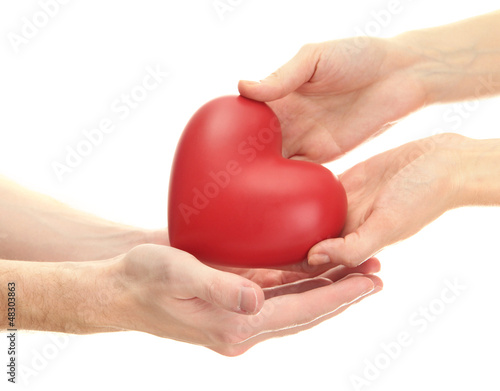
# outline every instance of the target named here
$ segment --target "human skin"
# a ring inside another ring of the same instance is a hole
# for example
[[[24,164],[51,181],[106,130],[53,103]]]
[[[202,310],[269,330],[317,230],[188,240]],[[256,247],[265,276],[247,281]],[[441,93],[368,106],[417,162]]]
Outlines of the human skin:
[[[219,353],[232,356],[241,354],[262,340],[298,332],[334,316],[365,297],[382,289],[382,281],[373,275],[381,266],[375,258],[356,269],[330,265],[311,267],[307,263],[290,266],[289,270],[243,269],[219,269],[203,264],[190,254],[169,246],[166,230],[146,230],[114,223],[71,208],[46,196],[25,189],[0,177],[0,324],[0,329],[8,329],[8,283],[15,283],[15,328],[22,330],[38,330],[82,334],[130,330],[146,332],[159,336],[205,346]]]
[[[109,258],[126,252],[137,245],[147,243],[168,244],[167,230],[146,230],[108,221],[70,207],[48,196],[27,189],[11,181],[4,177],[0,176],[0,259],[61,262],[70,260],[74,262],[95,260]]]
[[[481,205],[500,206],[500,139],[476,140],[456,134],[440,134],[421,140],[417,140],[375,156],[351,168],[341,175],[340,179],[346,190],[350,207],[341,237],[324,241],[314,246],[309,253],[310,264],[334,263],[353,267],[360,264],[387,246],[412,236],[448,210],[460,207]]]
[[[364,37],[358,37],[304,45],[291,60],[260,82],[240,80],[238,87],[242,96],[268,103],[280,120],[283,136],[283,155],[288,158],[300,159],[324,163],[340,157],[360,144],[381,133],[411,113],[432,104],[491,96],[500,93],[500,10],[444,26],[429,29],[410,31],[388,39]]]
[[[411,31],[392,38],[382,39],[362,37],[306,45],[286,64],[261,82],[239,81],[240,94],[253,99],[267,101],[282,123],[284,156],[322,163],[337,159],[360,144],[378,135],[411,113],[430,105],[492,96],[500,93],[500,11],[447,25],[423,30]],[[498,164],[500,157],[498,140],[474,140],[455,135],[446,134],[408,144],[374,157],[357,165],[339,176],[347,192],[349,208],[345,227],[340,237],[321,242],[311,248],[308,255],[309,264],[316,265],[332,262],[352,267],[361,264],[386,246],[411,236],[447,210],[464,205],[498,205],[500,201]]]

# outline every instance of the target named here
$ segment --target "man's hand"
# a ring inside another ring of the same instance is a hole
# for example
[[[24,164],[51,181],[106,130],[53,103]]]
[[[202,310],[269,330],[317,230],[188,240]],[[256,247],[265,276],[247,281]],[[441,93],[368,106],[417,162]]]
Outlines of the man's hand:
[[[222,354],[232,356],[241,354],[259,342],[277,336],[287,335],[308,328],[345,310],[348,306],[381,289],[382,285],[380,279],[370,274],[379,271],[380,263],[374,258],[358,268],[351,269],[343,267],[319,269],[315,272],[232,269],[243,275],[215,269],[203,264],[186,252],[169,247],[153,245],[141,245],[110,262],[109,282],[103,286],[104,292],[99,295],[105,300],[108,314],[100,326],[146,332],[159,336],[202,345]]]
[[[17,296],[16,327],[20,329],[50,331],[83,334],[129,330],[145,332],[162,337],[205,346],[222,354],[232,356],[241,354],[259,342],[273,337],[291,334],[311,327],[338,314],[363,298],[382,289],[382,280],[371,274],[380,271],[379,260],[371,259],[358,268],[334,267],[328,265],[319,267],[303,266],[294,271],[284,271],[261,269],[232,269],[232,272],[215,269],[200,262],[190,254],[168,246],[146,244],[137,246],[127,253],[108,260],[83,262],[36,262],[0,260],[0,285],[6,287],[8,282],[15,282]],[[0,290],[0,329],[7,329],[7,289]]]

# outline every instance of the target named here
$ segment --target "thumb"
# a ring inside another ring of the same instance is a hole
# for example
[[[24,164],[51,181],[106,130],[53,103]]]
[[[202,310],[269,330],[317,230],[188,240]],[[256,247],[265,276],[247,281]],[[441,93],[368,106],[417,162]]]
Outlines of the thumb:
[[[197,266],[195,267],[189,266],[188,276],[186,276],[184,286],[189,292],[189,296],[195,296],[214,305],[225,309],[234,312],[246,314],[255,314],[259,312],[264,303],[264,294],[260,286],[241,276],[228,272],[224,272],[210,267],[196,260]]]
[[[299,88],[303,84],[311,79],[315,72],[320,55],[319,44],[307,44],[301,48],[297,54],[288,62],[266,78],[259,82],[243,80],[239,80],[238,89],[242,96],[255,100],[267,102],[282,98]]]
[[[331,262],[337,264],[341,264],[348,267],[355,267],[366,261],[392,242],[389,240],[389,236],[386,230],[389,225],[383,218],[378,218],[374,212],[357,230],[348,234],[344,237],[329,239],[322,241],[311,248],[308,255],[308,261],[310,265],[318,265]]]

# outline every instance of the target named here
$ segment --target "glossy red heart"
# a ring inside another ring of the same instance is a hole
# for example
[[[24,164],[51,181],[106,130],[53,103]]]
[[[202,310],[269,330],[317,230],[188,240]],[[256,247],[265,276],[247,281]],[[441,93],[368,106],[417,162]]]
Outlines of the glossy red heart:
[[[338,236],[344,224],[347,210],[347,201],[345,191],[336,176],[323,166],[308,162],[285,159],[282,155],[282,141],[280,125],[274,113],[266,104],[238,96],[224,96],[208,102],[195,113],[188,123],[179,141],[173,163],[170,180],[168,218],[170,245],[188,252],[205,262],[231,266],[266,267],[297,263],[305,259],[309,248],[323,239]]]

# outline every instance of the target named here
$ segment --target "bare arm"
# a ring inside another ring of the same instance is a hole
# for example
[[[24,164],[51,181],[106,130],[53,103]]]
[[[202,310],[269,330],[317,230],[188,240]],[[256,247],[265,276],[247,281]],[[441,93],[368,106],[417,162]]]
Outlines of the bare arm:
[[[381,289],[382,282],[370,273],[378,272],[380,265],[375,258],[359,268],[314,268],[306,272],[276,272],[237,270],[241,275],[209,267],[183,251],[167,246],[152,243],[168,244],[166,231],[148,231],[113,223],[72,209],[50,198],[24,189],[5,180],[0,180],[0,250],[4,259],[0,259],[0,330],[10,328],[83,334],[112,331],[134,330],[206,346],[225,355],[239,355],[262,340],[297,332],[344,311],[348,306]],[[9,295],[9,284],[15,285],[15,326],[10,326]],[[251,322],[249,316],[257,317]]]
[[[382,288],[381,280],[370,274],[379,271],[380,265],[376,259],[368,261],[358,268],[323,268],[311,274],[297,272],[269,273],[263,270],[250,271],[250,278],[208,267],[185,252],[166,246],[148,244],[136,247],[127,253],[108,260],[83,262],[33,262],[0,260],[0,330],[8,328],[8,284],[13,281],[16,286],[16,313],[15,328],[20,329],[52,331],[80,334],[113,331],[134,330],[204,346],[226,355],[241,354],[260,341],[297,332],[338,314],[354,303]]]
[[[395,42],[401,44],[419,59],[411,67],[421,81],[427,94],[427,104],[448,102],[473,99],[500,94],[500,10],[447,25],[433,28],[411,31],[394,38]]]
[[[168,236],[166,230],[155,231],[142,229],[112,222],[74,209],[45,195],[28,190],[0,176],[0,259],[13,259],[29,261],[84,261],[109,258],[128,251],[134,246],[145,243],[168,244]]]
[[[39,262],[0,260],[0,330],[12,328],[8,321],[9,317],[7,309],[9,286],[13,286],[15,292],[14,319],[14,328],[19,329],[51,331],[81,334],[118,330],[114,329],[99,327],[102,323],[105,312],[111,310],[110,303],[109,286],[104,286],[109,277],[109,265],[112,261],[66,262]]]
[[[306,45],[289,61],[261,82],[240,81],[239,86],[240,93],[249,98],[268,102],[279,118],[282,127],[284,156],[323,163],[338,158],[362,143],[381,133],[403,118],[426,105],[492,96],[500,93],[500,12],[495,12],[444,26],[407,32],[392,38],[350,38]]]

